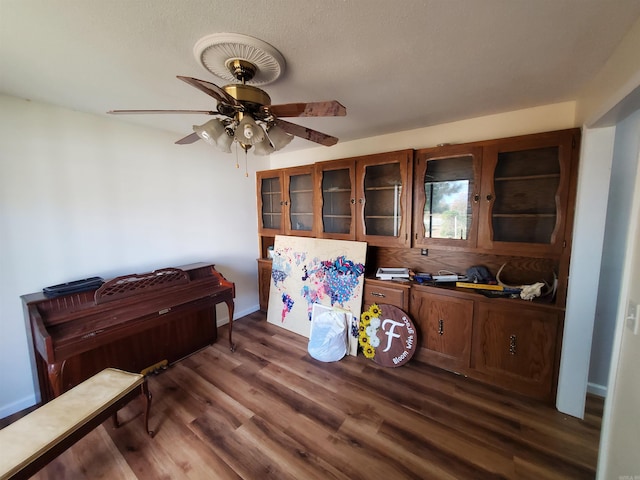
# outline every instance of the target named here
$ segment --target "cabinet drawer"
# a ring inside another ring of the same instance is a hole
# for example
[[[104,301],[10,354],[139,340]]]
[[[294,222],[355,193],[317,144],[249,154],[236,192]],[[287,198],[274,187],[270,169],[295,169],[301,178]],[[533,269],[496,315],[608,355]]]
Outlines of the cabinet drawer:
[[[381,285],[381,284],[367,279],[364,286],[363,305],[363,310],[367,308],[374,303],[379,304],[388,304],[393,305],[407,312],[408,310],[409,289],[400,286],[386,285]]]

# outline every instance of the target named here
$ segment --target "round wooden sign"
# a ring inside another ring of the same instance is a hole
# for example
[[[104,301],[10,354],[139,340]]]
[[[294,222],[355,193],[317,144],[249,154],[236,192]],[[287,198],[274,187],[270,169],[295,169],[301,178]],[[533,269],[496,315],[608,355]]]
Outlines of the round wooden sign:
[[[395,367],[405,364],[415,353],[417,342],[417,333],[414,325],[408,314],[396,306],[385,304],[374,304],[361,314],[359,326],[359,342],[365,356],[382,366]]]

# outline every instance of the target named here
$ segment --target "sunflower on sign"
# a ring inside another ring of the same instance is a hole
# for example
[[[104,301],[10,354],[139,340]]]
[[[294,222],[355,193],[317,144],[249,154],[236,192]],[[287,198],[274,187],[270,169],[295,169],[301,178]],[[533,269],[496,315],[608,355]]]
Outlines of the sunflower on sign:
[[[381,324],[380,318],[381,310],[377,304],[372,304],[368,310],[364,311],[361,315],[359,327],[359,343],[366,358],[372,359],[375,355],[375,350],[381,342],[377,336],[377,332]]]

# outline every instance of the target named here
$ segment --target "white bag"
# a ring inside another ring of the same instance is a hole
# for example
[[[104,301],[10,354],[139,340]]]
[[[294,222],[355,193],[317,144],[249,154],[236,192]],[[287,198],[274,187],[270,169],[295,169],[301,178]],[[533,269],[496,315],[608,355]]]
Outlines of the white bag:
[[[348,328],[347,317],[344,311],[334,310],[323,311],[314,305],[312,316],[308,349],[309,354],[318,361],[329,362],[337,361],[343,358],[348,350]]]

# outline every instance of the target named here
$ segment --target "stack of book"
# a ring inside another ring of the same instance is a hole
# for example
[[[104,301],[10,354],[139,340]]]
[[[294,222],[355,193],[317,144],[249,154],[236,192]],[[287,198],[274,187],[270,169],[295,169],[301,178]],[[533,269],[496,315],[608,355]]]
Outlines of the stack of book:
[[[376,279],[377,278],[381,280],[404,279],[408,279],[410,275],[409,274],[409,268],[378,268],[376,275]]]

